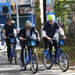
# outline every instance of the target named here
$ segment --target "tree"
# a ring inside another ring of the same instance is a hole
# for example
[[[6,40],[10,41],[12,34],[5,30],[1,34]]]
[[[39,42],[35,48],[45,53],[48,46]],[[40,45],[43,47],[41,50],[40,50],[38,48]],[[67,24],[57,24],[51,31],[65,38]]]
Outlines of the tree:
[[[40,1],[38,0],[36,0],[35,5],[36,5],[35,8],[36,20],[36,28],[38,31],[40,35],[41,38],[41,23],[40,10]]]
[[[55,9],[55,13],[58,18],[61,17],[62,21],[64,24],[65,26],[67,21],[65,20],[70,19],[71,20],[71,24],[70,29],[72,33],[73,37],[75,37],[75,17],[74,19],[75,13],[75,1],[73,0],[55,0],[55,4],[54,9]]]
[[[41,14],[40,9],[41,11],[40,6],[40,0],[36,0],[35,5],[36,5],[35,8],[36,20],[36,28],[39,33],[41,40],[40,38],[41,42],[40,45],[41,43],[41,47],[43,47],[43,41],[41,35],[42,30],[42,26],[43,24],[41,22],[41,15],[40,17]]]

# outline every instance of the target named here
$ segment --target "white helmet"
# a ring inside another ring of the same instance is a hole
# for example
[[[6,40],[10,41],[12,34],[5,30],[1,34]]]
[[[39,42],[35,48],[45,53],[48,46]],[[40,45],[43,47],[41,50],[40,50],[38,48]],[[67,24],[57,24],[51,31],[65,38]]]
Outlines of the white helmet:
[[[32,24],[28,19],[25,24],[27,28],[29,28],[33,25]]]

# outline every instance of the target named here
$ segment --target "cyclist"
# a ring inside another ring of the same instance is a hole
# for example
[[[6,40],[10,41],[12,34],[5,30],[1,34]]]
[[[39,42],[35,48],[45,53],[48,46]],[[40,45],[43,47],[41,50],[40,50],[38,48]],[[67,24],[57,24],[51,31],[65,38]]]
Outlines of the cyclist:
[[[10,39],[7,39],[7,36],[8,38],[10,34],[14,34],[14,29],[16,29],[17,34],[18,32],[18,31],[15,24],[11,22],[13,20],[11,18],[7,18],[7,24],[4,25],[3,31],[3,35],[6,41],[7,47],[7,51],[8,61],[10,61],[10,54],[11,50]]]
[[[23,62],[23,50],[24,50],[25,46],[28,43],[28,40],[29,38],[26,37],[29,37],[29,36],[35,37],[33,36],[34,33],[36,36],[37,39],[41,39],[39,38],[39,34],[36,29],[32,26],[32,23],[29,20],[26,21],[26,23],[25,23],[25,27],[21,29],[19,33],[20,44],[21,44],[21,60],[24,66],[24,62]],[[28,54],[29,54],[29,51],[30,51],[28,46]],[[26,39],[26,42],[23,40]],[[38,40],[37,42],[39,42]],[[27,39],[26,38],[27,38]]]
[[[44,25],[42,33],[42,36],[44,40],[45,44],[45,48],[46,50],[48,43],[49,45],[49,50],[50,54],[51,54],[52,48],[51,40],[52,42],[53,40],[53,45],[56,50],[55,53],[55,58],[56,56],[58,47],[57,49],[57,41],[55,40],[50,39],[54,37],[57,38],[58,37],[57,34],[58,31],[65,40],[66,38],[66,37],[63,30],[59,25],[58,23],[54,21],[54,16],[53,15],[49,15],[48,18],[49,22],[48,20]],[[49,55],[51,56],[53,55]]]

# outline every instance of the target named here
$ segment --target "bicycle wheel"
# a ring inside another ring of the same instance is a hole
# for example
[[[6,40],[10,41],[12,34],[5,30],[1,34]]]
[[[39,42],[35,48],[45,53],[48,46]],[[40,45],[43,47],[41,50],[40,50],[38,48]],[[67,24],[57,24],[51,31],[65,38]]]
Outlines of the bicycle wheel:
[[[37,72],[38,70],[38,61],[35,53],[32,53],[32,56],[30,64],[30,68],[33,73],[33,74]]]
[[[20,66],[23,72],[24,71],[26,70],[26,67],[21,61]]]
[[[15,63],[17,66],[17,53],[15,47],[14,49],[14,55]]]
[[[20,66],[23,72],[24,71],[26,70],[26,62],[25,53],[25,49],[23,52],[23,59],[21,55],[20,57],[21,61]]]
[[[50,56],[49,50],[44,50],[43,55],[42,57],[44,66],[48,69],[50,69],[52,66]]]
[[[60,68],[64,71],[62,72],[66,72],[69,68],[69,58],[67,54],[65,53],[67,52],[62,51],[59,57],[59,62]]]

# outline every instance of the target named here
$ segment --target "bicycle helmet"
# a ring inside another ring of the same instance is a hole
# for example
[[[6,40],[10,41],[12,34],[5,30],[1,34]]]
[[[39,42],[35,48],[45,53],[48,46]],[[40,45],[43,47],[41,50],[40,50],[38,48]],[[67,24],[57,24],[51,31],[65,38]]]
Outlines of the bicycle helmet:
[[[26,27],[29,28],[33,25],[32,24],[28,19],[25,24]]]
[[[48,15],[48,20],[55,20],[55,19],[54,15]]]

